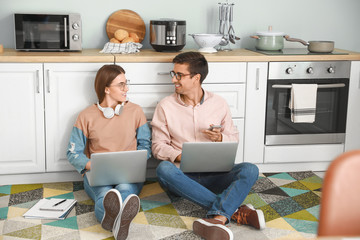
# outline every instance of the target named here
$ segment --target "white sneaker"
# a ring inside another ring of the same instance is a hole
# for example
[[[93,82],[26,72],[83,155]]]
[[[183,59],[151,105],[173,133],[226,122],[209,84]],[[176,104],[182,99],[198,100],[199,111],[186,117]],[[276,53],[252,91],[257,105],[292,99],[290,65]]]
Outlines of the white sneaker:
[[[140,210],[140,200],[138,196],[134,194],[130,194],[125,200],[122,207],[121,212],[117,217],[114,224],[113,228],[113,232],[115,240],[124,240],[127,238],[129,230],[130,224]]]
[[[101,222],[101,226],[106,230],[111,231],[113,228],[115,220],[119,214],[123,205],[121,196],[117,189],[110,189],[105,195],[103,200],[104,212],[105,212],[103,218]]]
[[[222,222],[216,219],[212,218],[208,219],[198,219],[193,222],[193,232],[206,240],[233,240],[233,234],[231,230],[222,224]]]

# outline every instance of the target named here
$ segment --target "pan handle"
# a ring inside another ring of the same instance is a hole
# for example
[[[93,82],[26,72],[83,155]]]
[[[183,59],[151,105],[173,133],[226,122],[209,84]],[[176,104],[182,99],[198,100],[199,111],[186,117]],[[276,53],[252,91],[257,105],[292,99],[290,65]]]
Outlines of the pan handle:
[[[260,37],[258,36],[249,36],[252,38],[256,39],[260,39]]]
[[[301,39],[295,38],[290,38],[290,36],[286,35],[284,37],[287,41],[294,42],[299,42],[305,46],[308,46],[309,44],[309,43]]]

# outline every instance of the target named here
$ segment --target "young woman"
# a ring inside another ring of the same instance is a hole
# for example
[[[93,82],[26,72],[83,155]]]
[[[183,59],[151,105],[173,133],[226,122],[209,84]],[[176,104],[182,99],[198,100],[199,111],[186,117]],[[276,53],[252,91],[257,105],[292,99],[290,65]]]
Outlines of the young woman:
[[[101,224],[104,229],[113,231],[115,239],[126,239],[128,235],[129,225],[138,212],[140,207],[140,201],[138,195],[142,189],[143,183],[122,184],[106,186],[100,186],[94,187],[90,186],[86,175],[87,171],[91,171],[91,154],[101,152],[113,152],[144,149],[148,151],[148,157],[150,157],[151,151],[151,134],[145,116],[141,107],[131,102],[127,101],[128,81],[125,76],[125,70],[121,67],[117,65],[105,65],[98,70],[95,81],[95,89],[99,102],[88,107],[79,114],[72,131],[69,143],[67,154],[68,159],[78,172],[84,176],[84,186],[86,193],[95,201],[95,216]]]

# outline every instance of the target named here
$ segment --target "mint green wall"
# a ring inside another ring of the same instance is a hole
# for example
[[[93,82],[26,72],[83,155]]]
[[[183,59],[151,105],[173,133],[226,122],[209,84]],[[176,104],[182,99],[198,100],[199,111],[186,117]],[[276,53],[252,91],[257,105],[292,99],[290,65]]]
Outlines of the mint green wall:
[[[18,12],[30,13],[43,12],[53,13],[58,12],[75,12],[81,14],[83,25],[83,48],[101,48],[108,41],[105,30],[106,22],[109,16],[115,11],[122,9],[129,9],[138,13],[143,19],[146,25],[147,33],[143,43],[145,48],[151,48],[149,41],[149,24],[150,20],[162,18],[173,18],[186,20],[187,26],[187,33],[215,33],[218,28],[218,2],[225,2],[225,0],[185,0],[181,1],[165,0],[135,0],[131,1],[117,0],[64,0],[60,1],[50,0],[0,0],[0,43],[6,48],[14,48],[13,13]],[[274,31],[281,31],[293,37],[301,38],[305,40],[334,40],[336,48],[351,50],[360,52],[360,0],[304,0],[300,1],[288,0],[235,0],[229,2],[234,4],[234,29],[241,40],[231,47],[238,48],[254,47],[254,40],[248,37],[258,31],[267,30],[268,25],[272,25]],[[197,48],[192,38],[188,35],[186,48]],[[299,43],[286,43],[284,47],[302,47]]]

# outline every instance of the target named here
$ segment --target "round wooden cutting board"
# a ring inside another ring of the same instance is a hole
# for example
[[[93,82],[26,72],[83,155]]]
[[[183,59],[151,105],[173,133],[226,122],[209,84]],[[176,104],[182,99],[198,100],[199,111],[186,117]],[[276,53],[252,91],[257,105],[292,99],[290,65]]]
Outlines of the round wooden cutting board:
[[[123,10],[119,10],[115,12],[109,17],[107,22],[106,25],[106,29],[107,35],[110,39],[114,37],[114,32],[120,28],[125,30],[129,32],[129,33],[133,32],[137,34],[141,43],[144,38],[146,33],[146,29],[145,24],[141,17],[135,12],[130,10],[124,9]]]

